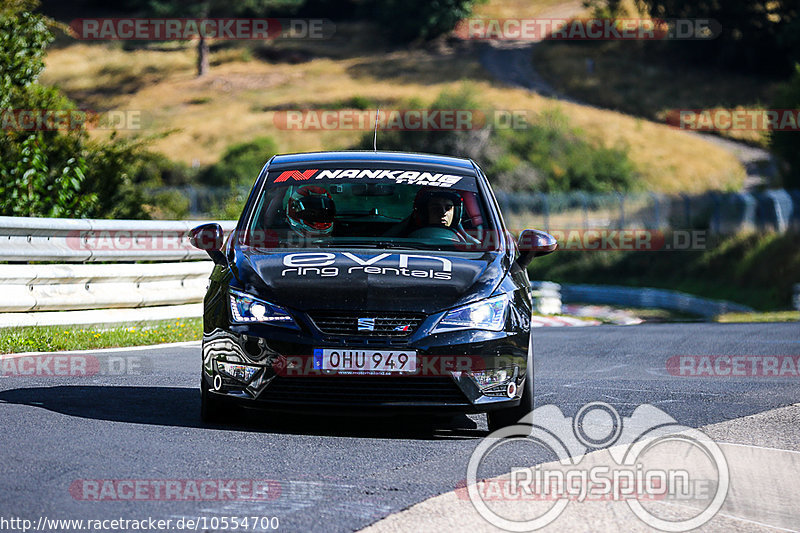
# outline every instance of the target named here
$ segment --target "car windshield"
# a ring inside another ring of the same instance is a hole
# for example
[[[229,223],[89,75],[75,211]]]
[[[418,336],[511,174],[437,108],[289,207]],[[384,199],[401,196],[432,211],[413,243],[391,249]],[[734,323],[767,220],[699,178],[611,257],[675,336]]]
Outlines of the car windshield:
[[[475,177],[430,170],[383,168],[349,168],[303,169],[271,171],[250,218],[247,232],[241,236],[241,243],[258,248],[314,248],[337,247],[394,248],[453,250],[495,250],[499,239],[489,211],[490,205],[480,192]]]

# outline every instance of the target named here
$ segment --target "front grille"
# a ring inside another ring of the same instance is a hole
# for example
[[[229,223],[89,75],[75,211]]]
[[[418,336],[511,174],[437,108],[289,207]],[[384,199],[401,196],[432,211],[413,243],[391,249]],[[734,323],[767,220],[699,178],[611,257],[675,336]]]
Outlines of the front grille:
[[[326,311],[310,312],[309,316],[318,329],[325,334],[334,335],[361,336],[404,337],[411,335],[417,329],[424,319],[423,315],[402,313],[385,313]]]
[[[259,398],[261,401],[291,403],[314,403],[375,406],[396,404],[411,405],[417,404],[452,405],[463,405],[468,403],[467,399],[451,378],[437,377],[338,376],[328,377],[276,377]]]

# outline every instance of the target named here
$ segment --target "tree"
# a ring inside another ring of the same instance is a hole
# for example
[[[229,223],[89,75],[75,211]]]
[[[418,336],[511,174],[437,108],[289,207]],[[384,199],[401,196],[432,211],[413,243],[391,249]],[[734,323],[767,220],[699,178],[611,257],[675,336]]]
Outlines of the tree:
[[[16,124],[17,110],[69,108],[69,103],[54,90],[39,86],[37,80],[44,66],[43,59],[47,45],[52,41],[52,36],[46,26],[44,17],[27,11],[36,5],[32,2],[5,2],[0,9],[0,110],[3,114],[5,127],[11,124],[0,139],[0,213],[8,215],[26,215],[63,216],[84,214],[93,201],[92,195],[81,195],[81,187],[85,179],[86,164],[82,157],[61,149],[65,145],[53,132],[29,131],[12,128]]]
[[[452,31],[460,20],[471,16],[474,6],[486,0],[373,0],[372,9],[375,18],[386,30],[398,40],[408,42],[417,40],[428,41]]]
[[[715,19],[721,26],[722,32],[716,39],[695,41],[668,41],[664,44],[673,54],[680,53],[685,59],[706,64],[714,64],[725,67],[783,74],[787,73],[800,55],[800,4],[795,0],[714,0],[638,0],[641,7],[653,18],[666,19]]]
[[[784,186],[794,188],[800,188],[800,151],[798,151],[798,132],[791,131],[776,131],[771,133],[770,141],[772,150],[782,159],[783,164]],[[781,86],[772,107],[776,109],[789,110],[800,110],[800,64],[796,64],[793,78]]]
[[[75,105],[57,90],[40,85],[37,80],[44,67],[43,57],[53,37],[47,27],[48,20],[32,11],[37,5],[34,0],[6,0],[0,6],[0,113],[4,127],[0,135],[0,216],[98,217],[122,215],[133,218],[145,217],[139,197],[131,190],[142,144],[114,141],[103,143],[90,141],[83,125],[61,130],[22,126],[16,120],[22,109],[40,116],[47,112],[75,111]]]
[[[302,6],[305,0],[247,0],[240,2],[232,2],[225,0],[204,0],[199,2],[188,0],[151,0],[149,8],[156,16],[205,19],[209,17],[240,16],[262,17],[272,15],[277,11],[283,12],[292,10]],[[197,74],[200,78],[209,72],[209,45],[207,36],[200,32],[197,44]]]

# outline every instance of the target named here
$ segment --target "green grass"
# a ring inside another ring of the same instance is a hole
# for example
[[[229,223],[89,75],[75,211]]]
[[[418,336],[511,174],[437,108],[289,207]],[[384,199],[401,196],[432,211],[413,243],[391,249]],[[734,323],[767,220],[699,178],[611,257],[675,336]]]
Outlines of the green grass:
[[[745,233],[728,237],[709,236],[705,251],[574,251],[564,250],[533,261],[530,268],[531,279],[544,279],[561,283],[589,283],[661,288],[685,292],[707,298],[727,300],[747,305],[761,311],[775,311],[788,309],[791,303],[793,284],[800,282],[800,249],[797,245],[798,234],[789,232],[783,235],[772,233]]]
[[[76,326],[41,326],[0,329],[0,353],[15,353],[35,351],[46,352],[135,346],[199,340],[202,336],[202,319],[198,318],[172,320],[121,325]]]
[[[729,313],[715,317],[715,321],[723,323],[750,322],[787,322],[800,321],[800,311],[780,311],[776,312],[752,313]]]

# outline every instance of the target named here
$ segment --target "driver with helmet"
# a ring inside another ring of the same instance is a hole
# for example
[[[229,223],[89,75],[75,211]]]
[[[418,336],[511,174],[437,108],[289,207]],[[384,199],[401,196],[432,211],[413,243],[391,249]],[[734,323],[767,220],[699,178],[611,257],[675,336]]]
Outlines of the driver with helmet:
[[[456,229],[455,226],[461,219],[462,201],[461,197],[457,192],[438,189],[421,189],[416,196],[414,204],[413,219],[418,227],[439,227]]]
[[[333,230],[336,211],[334,202],[329,192],[322,187],[310,185],[299,187],[288,200],[286,211],[289,226],[299,235],[305,237],[317,237],[329,235]]]
[[[463,198],[457,191],[431,187],[424,187],[418,191],[415,197],[411,215],[397,226],[383,236],[396,236],[418,238],[447,238],[461,242],[471,242],[475,240],[466,234],[460,225],[463,211]]]

